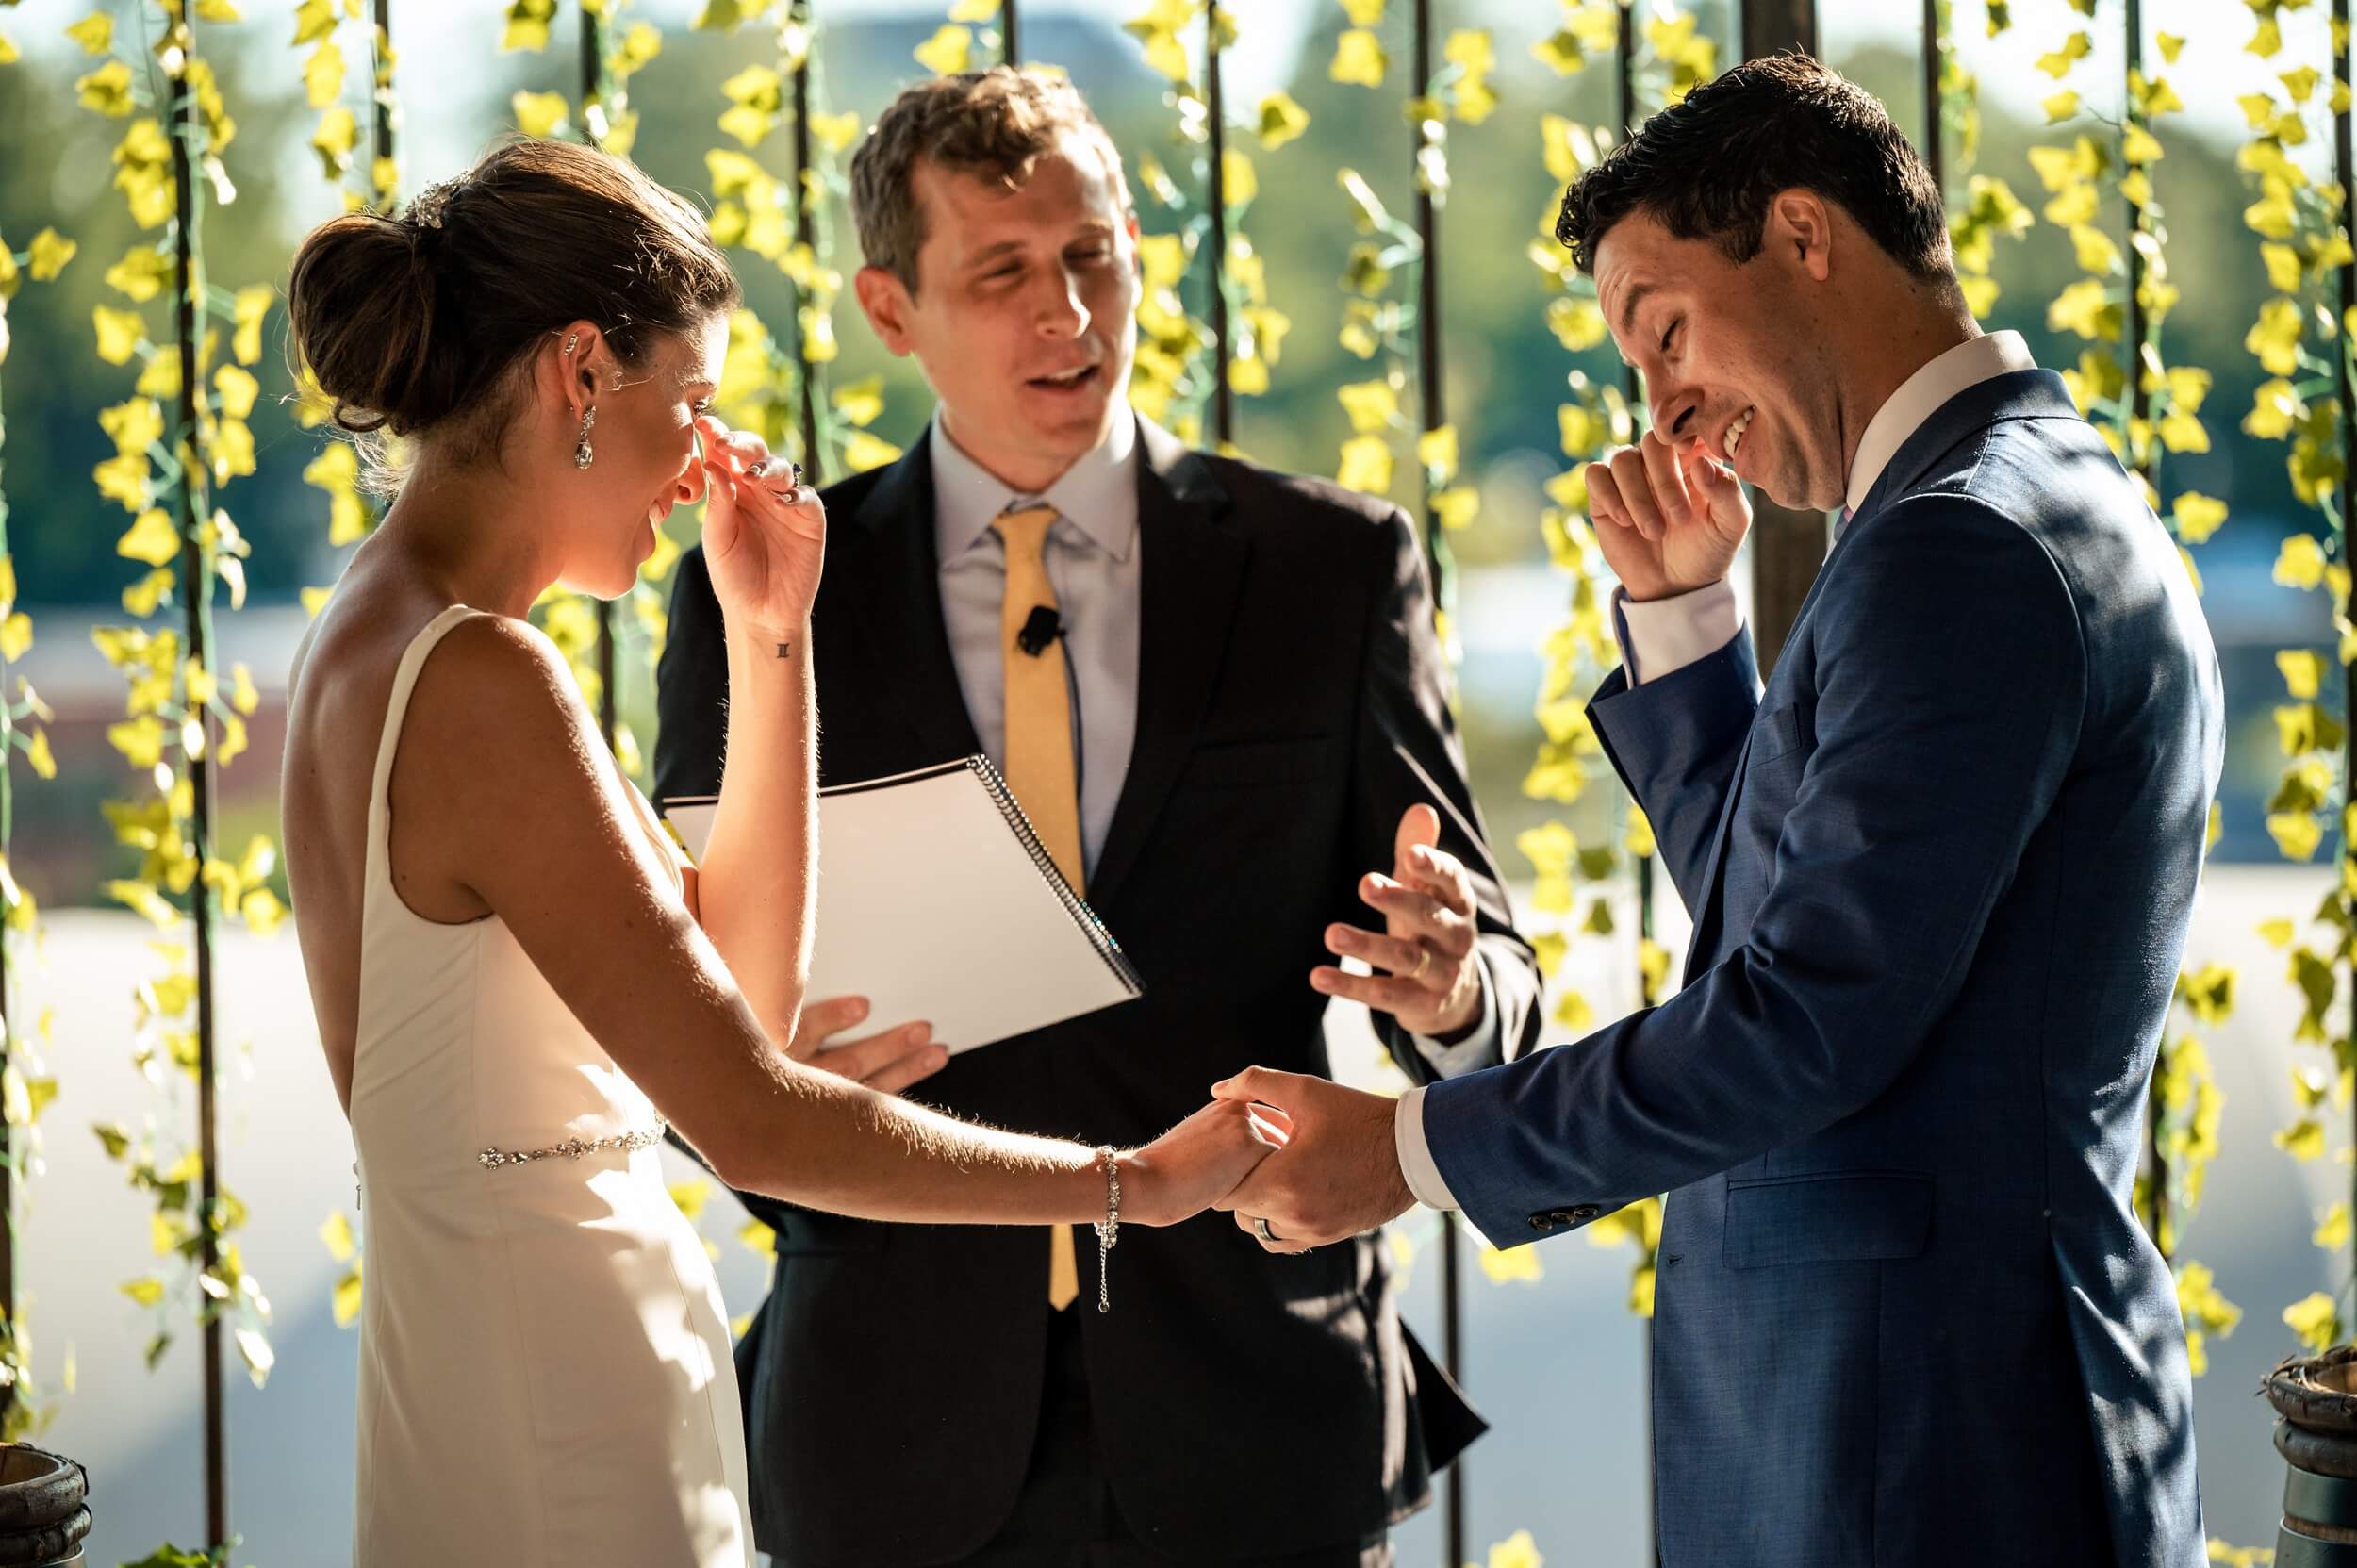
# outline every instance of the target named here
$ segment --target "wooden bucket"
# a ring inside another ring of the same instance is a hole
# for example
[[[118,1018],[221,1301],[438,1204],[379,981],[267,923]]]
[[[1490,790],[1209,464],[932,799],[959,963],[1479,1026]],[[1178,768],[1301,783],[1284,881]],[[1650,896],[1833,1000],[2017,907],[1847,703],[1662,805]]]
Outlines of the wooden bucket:
[[[2288,1467],[2276,1557],[2277,1568],[2357,1568],[2357,1345],[2341,1345],[2320,1357],[2285,1360],[2265,1379],[2263,1391],[2279,1415],[2273,1440]]]
[[[87,1473],[78,1462],[25,1444],[0,1444],[0,1568],[82,1568],[85,1560],[82,1545],[92,1519],[87,1505]]]

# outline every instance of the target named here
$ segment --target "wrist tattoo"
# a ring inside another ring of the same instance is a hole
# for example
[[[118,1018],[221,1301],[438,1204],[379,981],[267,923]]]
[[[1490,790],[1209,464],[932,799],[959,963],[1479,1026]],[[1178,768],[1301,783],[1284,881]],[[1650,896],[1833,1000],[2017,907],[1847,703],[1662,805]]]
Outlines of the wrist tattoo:
[[[781,641],[776,644],[776,657],[781,660],[788,659],[791,655],[791,642]]]

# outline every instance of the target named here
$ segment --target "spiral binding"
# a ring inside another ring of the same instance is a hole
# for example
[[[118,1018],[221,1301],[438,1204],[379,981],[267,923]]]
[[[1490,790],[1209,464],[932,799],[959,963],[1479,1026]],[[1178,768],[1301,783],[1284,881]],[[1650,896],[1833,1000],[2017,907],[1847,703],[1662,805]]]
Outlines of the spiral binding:
[[[1098,955],[1133,998],[1144,993],[1142,979],[1113,935],[1066,880],[997,767],[984,755],[977,753],[965,759],[965,766],[981,779],[1005,820],[1020,841],[1043,877],[1076,923],[1090,939]]]

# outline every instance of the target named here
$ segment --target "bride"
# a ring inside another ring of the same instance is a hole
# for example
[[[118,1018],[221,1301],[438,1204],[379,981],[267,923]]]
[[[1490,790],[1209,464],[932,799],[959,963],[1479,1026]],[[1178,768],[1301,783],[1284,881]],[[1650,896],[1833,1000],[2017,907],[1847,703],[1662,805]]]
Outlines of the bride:
[[[359,1151],[368,1281],[359,1347],[357,1564],[750,1565],[743,1439],[727,1329],[707,1255],[666,1191],[656,1149],[667,1121],[733,1186],[852,1215],[914,1222],[1175,1224],[1224,1197],[1289,1131],[1281,1114],[1214,1102],[1144,1149],[1116,1152],[966,1126],[786,1054],[803,996],[816,892],[811,603],[822,571],[824,513],[793,470],[710,416],[738,288],[697,211],[621,160],[563,142],[506,144],[394,219],[358,212],[321,224],[296,256],[288,290],[296,351],[386,478],[378,432],[406,437],[411,461],[381,527],[358,551],[295,660],[283,786],[285,845],[305,966],[327,1060]],[[730,647],[727,770],[704,863],[685,866],[602,741],[557,650],[524,616],[552,584],[611,598],[627,592],[672,507],[697,502]]]

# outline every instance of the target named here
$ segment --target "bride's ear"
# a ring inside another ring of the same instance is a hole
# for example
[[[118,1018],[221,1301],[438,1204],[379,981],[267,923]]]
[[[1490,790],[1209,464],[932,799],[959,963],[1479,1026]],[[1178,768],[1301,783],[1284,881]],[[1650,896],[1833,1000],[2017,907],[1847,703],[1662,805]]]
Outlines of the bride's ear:
[[[576,421],[583,410],[617,388],[620,365],[598,324],[582,319],[552,332],[539,355],[536,380],[543,396],[562,404]]]
[[[1788,260],[1817,282],[1826,281],[1831,272],[1834,227],[1830,204],[1814,190],[1795,187],[1777,193],[1770,204],[1763,247],[1769,255]]]

